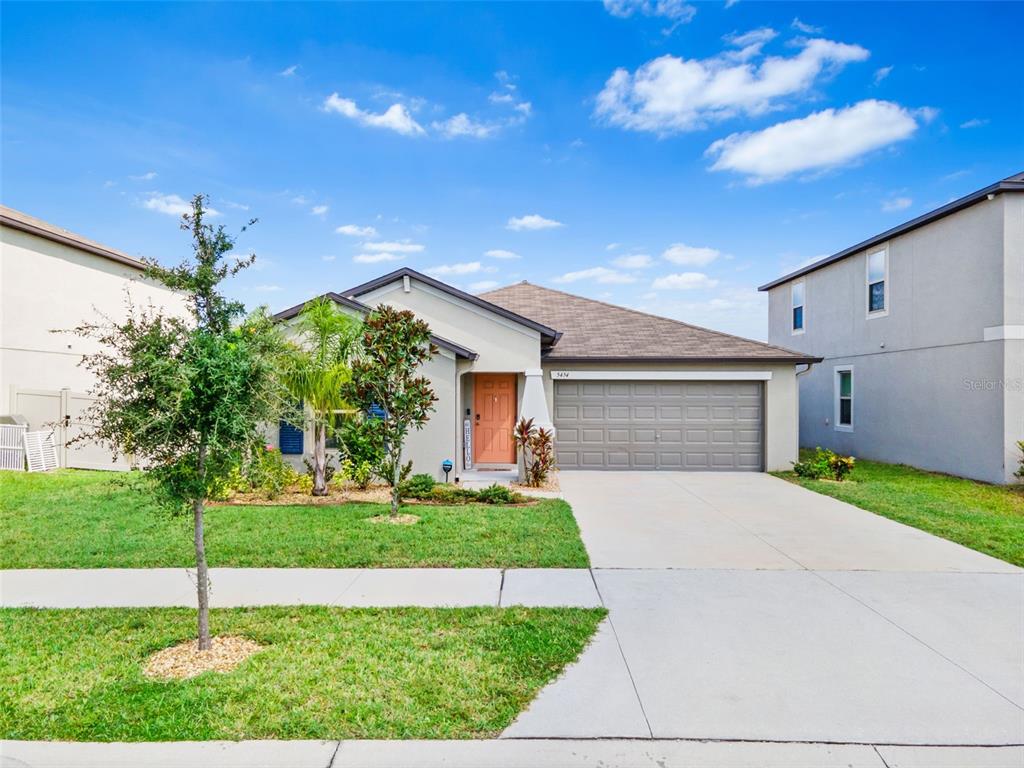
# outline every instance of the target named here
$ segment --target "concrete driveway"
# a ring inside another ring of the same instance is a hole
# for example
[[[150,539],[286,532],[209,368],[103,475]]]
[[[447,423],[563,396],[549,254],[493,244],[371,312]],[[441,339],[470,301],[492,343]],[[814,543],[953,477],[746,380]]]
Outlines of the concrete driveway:
[[[505,737],[625,737],[827,742],[867,744],[1024,745],[1024,572],[1000,561],[763,474],[562,472],[561,481],[567,500],[572,504],[593,562],[594,581],[611,615],[586,653],[505,732]]]

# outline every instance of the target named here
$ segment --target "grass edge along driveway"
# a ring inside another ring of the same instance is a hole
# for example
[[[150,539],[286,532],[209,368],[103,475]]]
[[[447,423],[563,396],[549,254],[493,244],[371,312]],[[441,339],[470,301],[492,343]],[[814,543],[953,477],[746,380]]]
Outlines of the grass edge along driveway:
[[[229,673],[208,672],[186,681],[154,681],[142,675],[142,667],[151,653],[194,636],[194,609],[92,609],[72,610],[0,609],[0,738],[14,740],[120,741],[283,739],[441,739],[494,737],[507,727],[544,685],[556,678],[584,649],[607,611],[575,608],[343,609],[309,606],[211,610],[212,633],[242,635],[266,646]]]
[[[563,501],[549,498],[534,505],[508,507],[484,505],[450,506],[416,505],[408,508],[422,519],[413,526],[371,524],[365,519],[386,513],[387,505],[359,503],[339,505],[219,506],[209,508],[206,517],[206,552],[211,567],[303,567],[346,568],[373,567],[586,568],[590,563],[570,507]],[[107,568],[186,567],[194,564],[190,516],[171,516],[115,473],[62,470],[52,473],[0,473],[0,568]]]
[[[1024,568],[1024,487],[998,486],[906,466],[858,459],[849,482],[840,483],[802,478],[791,472],[772,473],[779,477],[808,489],[854,505],[862,509],[919,529]]]

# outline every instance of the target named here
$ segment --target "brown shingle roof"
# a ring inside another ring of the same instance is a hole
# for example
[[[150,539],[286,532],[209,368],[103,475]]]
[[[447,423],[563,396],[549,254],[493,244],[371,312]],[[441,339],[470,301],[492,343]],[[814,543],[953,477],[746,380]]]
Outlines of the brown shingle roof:
[[[588,360],[704,361],[810,362],[820,360],[802,353],[618,306],[531,284],[525,281],[481,294],[487,301],[562,331],[562,337],[544,358],[551,361]]]

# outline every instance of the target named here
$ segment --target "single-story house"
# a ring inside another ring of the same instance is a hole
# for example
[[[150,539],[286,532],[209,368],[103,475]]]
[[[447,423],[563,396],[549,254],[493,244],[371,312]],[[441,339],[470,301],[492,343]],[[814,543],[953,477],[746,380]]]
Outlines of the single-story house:
[[[96,341],[53,330],[67,330],[106,317],[115,320],[125,317],[127,296],[137,305],[151,305],[182,316],[188,311],[183,297],[144,276],[145,265],[140,259],[11,208],[0,205],[0,415],[18,415],[24,417],[30,430],[53,430],[61,466],[96,469],[127,469],[125,461],[113,461],[106,447],[86,443],[66,444],[83,431],[85,411],[94,400],[87,394],[94,382],[91,372],[79,365],[83,355],[99,350]]]
[[[524,282],[474,296],[412,269],[403,268],[345,291],[326,294],[347,311],[364,314],[380,303],[411,310],[431,326],[439,353],[424,367],[439,400],[425,429],[410,435],[405,458],[414,461],[414,471],[443,477],[442,462],[452,460],[456,478],[470,470],[515,468],[517,459],[511,431],[521,416],[555,432],[557,464],[561,469],[770,471],[788,469],[798,456],[798,368],[818,361],[814,356]],[[306,454],[312,438],[282,423],[278,438],[284,453]],[[302,304],[278,313],[277,319],[287,322],[302,310]]]

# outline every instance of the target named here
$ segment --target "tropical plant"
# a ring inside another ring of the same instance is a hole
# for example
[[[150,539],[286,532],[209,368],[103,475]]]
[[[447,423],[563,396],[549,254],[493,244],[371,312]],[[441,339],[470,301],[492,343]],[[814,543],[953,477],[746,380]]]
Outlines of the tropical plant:
[[[422,473],[414,475],[404,482],[400,483],[400,496],[403,498],[411,498],[422,499],[429,495],[435,486],[435,479],[429,474]]]
[[[528,419],[524,417],[519,420],[514,429],[513,436],[517,445],[522,451],[524,480],[527,485],[533,487],[543,486],[555,465],[553,437],[549,430],[536,427],[532,418]]]
[[[94,426],[78,439],[100,441],[116,455],[132,455],[154,485],[158,500],[177,512],[191,511],[197,575],[198,649],[210,649],[208,582],[204,532],[205,498],[236,474],[241,455],[259,440],[261,425],[276,420],[283,402],[275,374],[284,345],[276,325],[264,310],[236,324],[245,312],[241,303],[228,300],[220,291],[220,282],[252,264],[254,256],[231,262],[227,258],[235,243],[222,226],[215,228],[205,222],[207,199],[197,194],[180,226],[192,236],[193,257],[170,269],[149,260],[146,275],[185,297],[191,316],[190,320],[167,314],[151,306],[140,309],[128,302],[124,320],[82,324],[73,332],[99,342],[100,351],[85,356],[82,364],[95,375],[94,402],[86,420]]]
[[[357,461],[347,458],[343,460],[341,467],[341,476],[343,480],[352,482],[358,488],[364,490],[370,487],[374,476],[374,465],[367,461]]]
[[[1017,446],[1021,453],[1022,457],[1019,462],[1020,466],[1015,472],[1015,476],[1023,482],[1024,482],[1024,440],[1019,440],[1021,441],[1017,441]]]
[[[376,428],[384,456],[382,475],[391,487],[391,514],[394,518],[398,513],[403,466],[401,459],[404,442],[410,429],[420,430],[426,423],[437,399],[428,378],[420,373],[421,366],[437,353],[428,325],[408,310],[400,310],[382,304],[372,311],[363,324],[360,353],[352,365],[352,380],[346,390],[351,400],[364,412],[383,411]]]
[[[312,471],[314,497],[327,494],[327,440],[329,431],[333,430],[336,412],[349,407],[342,392],[351,379],[350,358],[358,342],[360,325],[358,320],[340,310],[334,301],[327,297],[321,297],[306,303],[293,327],[297,335],[296,344],[288,358],[284,373],[284,381],[293,398],[302,402],[311,416],[313,432]]]
[[[853,470],[856,460],[851,456],[842,456],[830,450],[817,447],[814,453],[806,459],[794,463],[793,470],[796,475],[811,479],[829,479],[843,482]]]

